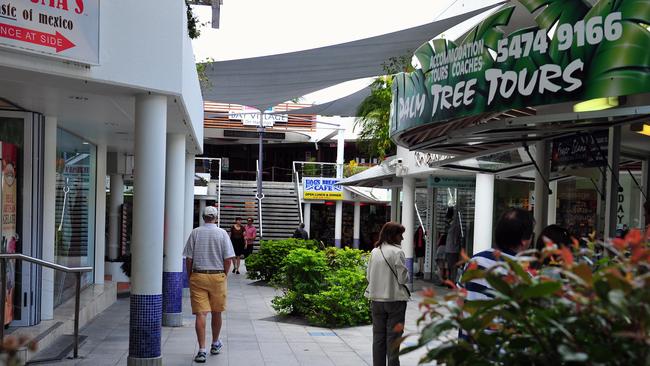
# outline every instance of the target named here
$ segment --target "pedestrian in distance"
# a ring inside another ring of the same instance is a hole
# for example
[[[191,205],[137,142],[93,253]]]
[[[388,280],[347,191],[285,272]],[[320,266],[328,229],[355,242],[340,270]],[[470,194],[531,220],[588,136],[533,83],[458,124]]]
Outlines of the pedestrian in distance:
[[[300,223],[298,228],[294,231],[293,238],[306,240],[309,239],[309,235],[307,231],[303,228],[305,227],[304,223]]]
[[[409,279],[405,261],[405,255],[401,248],[401,244],[405,230],[404,226],[394,222],[387,222],[381,229],[379,239],[371,253],[367,269],[367,276],[368,284],[365,295],[371,302],[371,306],[373,329],[373,343],[372,347],[373,359],[373,366],[391,366],[399,366],[399,340],[403,333],[407,303],[410,298],[410,292],[406,285]]]
[[[447,233],[445,244],[445,253],[447,261],[447,266],[449,273],[449,279],[453,282],[457,282],[458,265],[463,239],[461,221],[459,212],[453,208],[449,208],[448,211],[451,210],[453,215]]]
[[[199,346],[199,350],[193,361],[199,363],[205,363],[207,354],[205,345],[206,337],[205,333],[207,314],[211,313],[212,317],[211,321],[212,339],[210,353],[215,355],[220,353],[223,345],[219,338],[222,322],[222,314],[226,309],[227,287],[227,275],[235,255],[231,241],[226,231],[216,225],[217,215],[217,209],[211,205],[204,209],[203,216],[205,224],[193,230],[186,243],[183,254],[186,258],[186,266],[189,279],[192,312],[195,316],[195,329]]]
[[[247,222],[244,233],[245,246],[244,253],[244,258],[246,258],[252,253],[253,249],[254,242],[256,238],[257,234],[257,230],[253,223],[253,218],[248,216]]]
[[[240,266],[241,258],[245,253],[245,229],[241,222],[242,221],[241,217],[235,217],[235,224],[231,226],[230,231],[230,237],[235,253],[236,257],[234,263],[233,273],[240,274],[239,270]]]

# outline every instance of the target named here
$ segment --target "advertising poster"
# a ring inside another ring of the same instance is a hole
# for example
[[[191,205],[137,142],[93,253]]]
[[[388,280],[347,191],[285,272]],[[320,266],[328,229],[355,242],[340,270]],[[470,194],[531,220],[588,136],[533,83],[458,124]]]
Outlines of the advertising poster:
[[[321,178],[303,177],[303,198],[307,200],[343,200],[343,187],[337,184],[339,180],[335,178]]]
[[[1,193],[2,201],[2,252],[7,253],[15,253],[17,250],[17,241],[18,239],[16,231],[17,205],[17,184],[16,179],[17,173],[16,169],[17,163],[18,149],[15,145],[7,143],[0,143],[2,147],[2,189]],[[15,261],[12,260],[7,262],[7,288],[6,301],[4,305],[5,317],[5,325],[11,323],[14,314],[13,303],[15,284]]]

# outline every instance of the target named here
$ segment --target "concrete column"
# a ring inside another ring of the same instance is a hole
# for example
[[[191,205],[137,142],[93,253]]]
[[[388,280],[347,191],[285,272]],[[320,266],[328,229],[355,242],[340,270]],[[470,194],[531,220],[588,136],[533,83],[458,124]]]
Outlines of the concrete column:
[[[356,201],[354,203],[354,209],[353,232],[353,248],[355,249],[359,249],[360,245],[360,225],[361,207],[360,202]]]
[[[548,145],[544,140],[535,144],[536,152],[535,159],[540,171],[535,171],[535,186],[534,190],[535,196],[534,217],[535,219],[535,233],[541,233],[543,229],[547,226],[548,214],[548,203],[549,189],[546,182],[549,180],[550,170],[550,159]]]
[[[336,160],[337,166],[337,173],[336,175],[338,179],[343,179],[344,152],[344,146],[345,142],[344,137],[345,129],[339,129],[337,136],[337,156]],[[342,245],[341,241],[342,235],[343,207],[343,201],[336,201],[335,212],[335,246],[339,249]]]
[[[110,174],[110,191],[109,214],[109,234],[108,253],[109,259],[114,260],[120,256],[120,228],[121,224],[120,219],[120,213],[124,199],[124,182],[122,174]]]
[[[605,214],[605,219],[604,238],[606,239],[614,237],[616,231],[618,199],[620,154],[621,140],[621,127],[619,126],[609,128],[608,151],[608,163],[611,168],[607,170],[606,191]]]
[[[199,202],[199,226],[201,226],[206,222],[204,222],[202,213],[203,213],[206,206],[206,200],[204,199],[200,199]]]
[[[415,179],[412,177],[403,177],[403,197],[401,223],[406,229],[403,236],[402,249],[406,258],[406,265],[409,275],[409,288],[412,289],[413,283],[413,267],[414,247],[414,243],[413,239],[415,230]]]
[[[57,117],[46,116],[44,130],[44,175],[43,179],[44,183],[43,198],[43,244],[42,259],[51,262],[55,262],[56,222],[55,216],[56,190],[57,124]],[[42,271],[41,298],[41,320],[53,320],[54,270],[43,267]]]
[[[397,222],[398,221],[400,216],[398,215],[400,203],[399,194],[399,188],[395,187],[394,187],[392,188],[391,189],[391,216],[390,220],[393,222]]]
[[[195,154],[186,154],[185,159],[185,181],[184,216],[183,245],[184,245],[193,229],[194,221],[194,186],[195,164]],[[183,288],[189,288],[188,278],[186,271],[186,266],[182,265],[183,275]]]
[[[136,97],[135,110],[135,168],[133,217],[132,266],[130,306],[130,325],[128,365],[162,365],[161,345],[162,296],[163,239],[164,233],[165,183],[167,100],[165,96],[141,94]]]
[[[473,252],[475,254],[491,248],[493,235],[494,191],[495,177],[491,174],[479,174],[476,175],[474,227]]]
[[[183,273],[183,263],[182,254],[184,246],[184,221],[178,221],[179,212],[185,212],[185,171],[186,167],[185,138],[184,134],[167,134],[167,143],[165,179],[165,225],[163,265],[163,326],[179,327],[183,326],[182,305]]]
[[[107,144],[97,144],[96,172],[97,176],[95,181],[96,187],[95,192],[96,196],[95,215],[95,235],[94,282],[97,284],[104,284],[105,266],[106,242],[106,188],[107,154]]]
[[[305,202],[303,208],[303,222],[305,226],[305,230],[309,233],[310,233],[311,211],[311,203]],[[311,234],[310,237],[311,239]]]
[[[427,188],[427,216],[424,229],[426,230],[427,236],[425,251],[424,268],[424,279],[428,280],[432,278],[432,264],[434,260],[433,257],[433,243],[436,237],[434,232],[435,218],[435,188],[429,185]]]
[[[549,184],[551,192],[548,197],[548,208],[547,225],[557,224],[556,216],[557,206],[557,194],[558,186],[557,181],[554,181]]]

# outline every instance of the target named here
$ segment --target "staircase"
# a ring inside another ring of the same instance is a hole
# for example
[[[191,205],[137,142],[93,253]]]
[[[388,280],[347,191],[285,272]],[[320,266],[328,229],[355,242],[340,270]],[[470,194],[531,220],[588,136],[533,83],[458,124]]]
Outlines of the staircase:
[[[269,240],[290,238],[300,222],[298,202],[294,184],[289,182],[263,182],[263,188],[265,197],[262,202],[263,225],[264,239]],[[221,187],[221,217],[220,224],[222,228],[228,230],[233,223],[236,217],[241,217],[244,225],[247,217],[252,217],[259,233],[259,226],[257,200],[255,196],[257,191],[257,186],[255,181],[222,180]],[[255,242],[256,250],[260,242]]]

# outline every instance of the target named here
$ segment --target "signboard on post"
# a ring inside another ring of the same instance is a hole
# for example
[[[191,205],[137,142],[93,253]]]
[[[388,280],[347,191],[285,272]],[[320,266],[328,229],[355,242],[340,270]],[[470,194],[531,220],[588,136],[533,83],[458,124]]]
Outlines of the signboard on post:
[[[321,178],[303,177],[303,198],[307,200],[343,200],[343,187],[337,184],[340,180],[336,178]]]
[[[605,166],[607,162],[608,146],[608,131],[599,131],[591,134],[584,134],[558,139],[552,141],[551,170],[555,172],[560,172],[572,169],[589,168]]]
[[[394,78],[390,123],[391,136],[422,125],[506,110],[567,102],[576,102],[612,98],[650,92],[650,60],[647,56],[647,47],[650,43],[650,33],[646,27],[650,22],[650,13],[638,11],[639,2],[634,0],[609,1],[603,0],[589,2],[553,0],[543,1],[512,0],[511,4],[490,15],[461,39],[454,41],[436,39],[421,46],[415,53],[421,67],[410,74],[400,73]],[[527,26],[514,28],[514,22],[525,16],[536,21]],[[507,34],[502,29],[514,29]]]
[[[99,0],[22,0],[3,3],[0,7],[0,47],[29,52],[92,65],[99,65]]]
[[[241,120],[244,126],[259,126],[260,122],[260,114],[259,110],[253,108],[243,107],[241,111],[229,111],[228,114],[229,119],[234,120]],[[276,122],[282,122],[286,123],[288,120],[288,115],[284,114],[270,114],[273,112],[270,108],[269,110],[265,111],[263,115],[263,127],[273,127]]]

